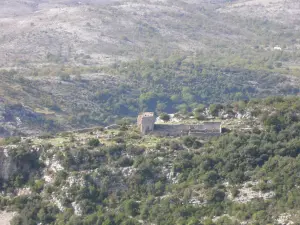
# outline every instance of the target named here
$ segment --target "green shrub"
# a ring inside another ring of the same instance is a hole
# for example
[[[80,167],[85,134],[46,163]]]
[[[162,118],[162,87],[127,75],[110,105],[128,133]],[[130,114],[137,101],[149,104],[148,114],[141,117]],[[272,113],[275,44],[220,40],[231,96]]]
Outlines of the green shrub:
[[[133,165],[134,161],[134,160],[127,157],[123,157],[119,159],[117,163],[118,166],[123,167],[129,167]]]
[[[100,145],[100,143],[99,139],[95,138],[93,138],[88,141],[88,145],[92,147],[96,147]]]
[[[170,120],[170,116],[168,114],[164,113],[161,113],[163,114],[159,114],[161,115],[159,116],[161,120],[165,121],[163,122],[168,122]]]

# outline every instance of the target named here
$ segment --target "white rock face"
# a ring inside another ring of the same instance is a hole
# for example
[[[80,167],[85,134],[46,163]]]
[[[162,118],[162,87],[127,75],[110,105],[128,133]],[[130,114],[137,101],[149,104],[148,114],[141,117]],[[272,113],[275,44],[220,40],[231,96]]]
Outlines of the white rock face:
[[[74,176],[72,175],[67,178],[67,183],[69,186],[70,188],[73,185],[78,185],[82,187],[83,186],[85,186],[85,181],[82,176],[78,175],[79,176]]]
[[[179,174],[174,173],[174,172],[167,168],[163,168],[162,173],[165,174],[166,174],[167,179],[173,183],[173,184],[177,184],[178,182],[178,176]]]
[[[10,222],[12,219],[17,213],[13,212],[10,212],[0,211],[0,225],[10,225]]]
[[[282,51],[282,48],[278,46],[276,46],[272,49],[279,51]]]
[[[53,203],[57,206],[60,211],[63,212],[65,208],[61,202],[57,197],[53,196],[52,200],[53,198]]]
[[[30,189],[31,188],[21,188],[17,190],[17,196],[23,196],[30,195],[32,193]]]
[[[278,224],[283,225],[291,225],[295,224],[294,222],[290,221],[291,216],[292,215],[288,213],[284,213],[280,215],[277,220]]]
[[[44,175],[43,177],[46,183],[52,183],[53,182],[53,178],[49,175],[45,174]]]
[[[124,177],[128,177],[132,175],[136,170],[134,167],[125,167],[121,169],[122,173]]]
[[[22,122],[20,118],[18,117],[16,117],[17,126],[21,126],[22,124]]]
[[[80,216],[82,215],[82,210],[79,204],[75,202],[72,202],[72,206],[74,210],[75,215]]]
[[[195,206],[199,206],[207,204],[207,201],[205,200],[201,200],[197,198],[194,197],[189,200],[189,204],[191,204]]]
[[[0,178],[4,179],[5,180],[9,179],[10,176],[17,171],[17,167],[15,162],[13,161],[12,157],[10,157],[8,153],[9,149],[5,148],[7,149],[0,148]]]
[[[262,198],[265,200],[272,198],[275,196],[275,192],[272,191],[268,192],[256,191],[251,188],[259,183],[257,182],[250,181],[245,183],[244,183],[240,189],[239,188],[239,193],[237,197],[233,198],[234,197],[230,194],[229,193],[228,198],[235,202],[246,203],[256,198]]]
[[[51,171],[56,172],[60,171],[64,169],[62,165],[56,160],[55,161],[55,157],[53,157],[52,160],[48,159],[45,160],[45,164],[49,169]]]

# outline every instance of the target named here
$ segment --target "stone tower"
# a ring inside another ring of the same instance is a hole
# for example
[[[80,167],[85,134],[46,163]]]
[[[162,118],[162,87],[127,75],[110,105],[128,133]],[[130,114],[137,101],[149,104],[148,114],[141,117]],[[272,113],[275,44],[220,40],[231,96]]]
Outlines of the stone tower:
[[[137,119],[137,124],[139,128],[141,133],[144,135],[154,130],[154,126],[155,120],[154,113],[152,112],[144,112],[139,115]]]

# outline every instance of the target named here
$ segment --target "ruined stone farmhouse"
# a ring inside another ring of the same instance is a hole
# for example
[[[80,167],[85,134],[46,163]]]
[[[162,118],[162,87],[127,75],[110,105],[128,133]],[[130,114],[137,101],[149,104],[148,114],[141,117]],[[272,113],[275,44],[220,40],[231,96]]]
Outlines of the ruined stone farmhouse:
[[[153,134],[169,136],[182,136],[186,135],[199,136],[216,136],[221,134],[222,132],[221,122],[211,122],[209,121],[197,124],[155,124],[156,120],[153,112],[146,112],[139,115],[137,120],[137,124],[139,128],[141,133],[144,135],[149,134]]]

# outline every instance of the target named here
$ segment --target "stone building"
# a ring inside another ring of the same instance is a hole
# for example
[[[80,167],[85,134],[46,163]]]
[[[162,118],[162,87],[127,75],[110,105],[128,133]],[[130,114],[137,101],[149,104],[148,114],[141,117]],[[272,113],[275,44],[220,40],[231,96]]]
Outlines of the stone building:
[[[139,128],[141,133],[144,135],[154,130],[155,119],[154,114],[153,112],[144,112],[139,115],[137,119],[137,124]]]
[[[151,132],[151,133],[159,135],[172,136],[182,136],[186,135],[197,136],[216,136],[221,134],[222,132],[221,122],[211,122],[209,121],[198,124],[155,124],[155,120],[154,113],[150,112],[146,112],[139,115],[137,120],[137,124],[140,130],[143,135],[147,134]]]

